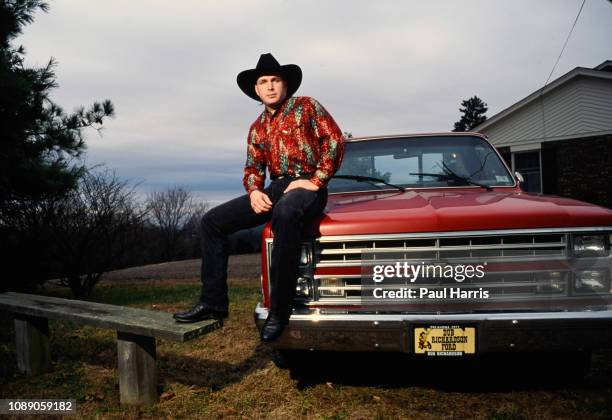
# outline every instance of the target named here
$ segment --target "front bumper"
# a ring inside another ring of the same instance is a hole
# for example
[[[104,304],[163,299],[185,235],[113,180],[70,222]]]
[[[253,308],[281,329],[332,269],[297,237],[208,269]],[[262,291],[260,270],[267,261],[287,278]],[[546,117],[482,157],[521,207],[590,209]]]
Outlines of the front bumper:
[[[603,348],[612,348],[612,310],[594,311],[519,313],[479,313],[457,314],[372,314],[354,313],[324,314],[313,311],[293,314],[290,319],[290,323],[283,335],[274,343],[274,347],[281,349],[297,349],[351,351],[387,351],[413,353],[415,347],[412,335],[413,327],[450,324],[476,327],[477,353],[513,351],[580,350]],[[258,303],[254,313],[256,325],[260,330],[269,311]]]

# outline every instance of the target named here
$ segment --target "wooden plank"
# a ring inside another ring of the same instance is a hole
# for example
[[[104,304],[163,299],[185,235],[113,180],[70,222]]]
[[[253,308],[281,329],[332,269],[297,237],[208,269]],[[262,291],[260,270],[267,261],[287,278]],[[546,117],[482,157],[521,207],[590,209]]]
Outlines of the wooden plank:
[[[50,366],[50,357],[49,334],[48,320],[44,318],[39,318],[23,315],[19,315],[14,319],[17,362],[19,371],[31,375],[36,375],[49,370]]]
[[[118,361],[120,400],[121,404],[150,406],[156,403],[158,399],[157,386],[156,351],[156,347],[155,338],[135,335],[127,333],[117,332]]]
[[[177,323],[170,313],[83,301],[11,292],[0,293],[0,308],[14,313],[38,317],[74,322],[150,337],[157,337],[172,341],[184,342],[205,334],[221,326],[218,320],[208,320],[187,324]]]

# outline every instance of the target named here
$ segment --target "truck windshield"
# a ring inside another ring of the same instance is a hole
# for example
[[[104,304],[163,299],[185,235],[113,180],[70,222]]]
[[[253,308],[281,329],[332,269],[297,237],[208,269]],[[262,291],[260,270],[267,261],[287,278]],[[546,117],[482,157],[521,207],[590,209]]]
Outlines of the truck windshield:
[[[491,186],[514,186],[514,180],[494,149],[483,139],[473,136],[440,136],[438,137],[414,137],[352,141],[346,143],[343,162],[335,177],[328,183],[329,192],[344,192],[383,189],[389,188],[388,183],[407,188],[427,188],[474,185]],[[360,182],[350,176],[377,178],[385,182]]]

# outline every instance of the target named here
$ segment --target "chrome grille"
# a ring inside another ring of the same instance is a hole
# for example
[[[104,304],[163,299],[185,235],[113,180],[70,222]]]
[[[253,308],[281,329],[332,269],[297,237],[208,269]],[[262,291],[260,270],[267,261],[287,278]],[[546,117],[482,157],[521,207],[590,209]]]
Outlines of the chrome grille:
[[[556,229],[455,232],[402,234],[323,236],[315,241],[314,260],[316,269],[335,268],[338,274],[318,274],[314,276],[315,298],[313,304],[346,305],[358,305],[362,303],[362,279],[356,268],[365,264],[392,263],[400,259],[428,264],[499,263],[482,278],[467,279],[460,283],[451,278],[420,278],[414,283],[407,282],[400,287],[413,288],[425,287],[432,290],[459,286],[463,290],[488,290],[490,298],[484,302],[569,298],[573,297],[573,275],[567,262],[572,258],[571,247],[572,235],[593,232],[610,234],[610,228],[554,228]],[[379,282],[378,287],[398,290],[398,283],[384,285]],[[344,267],[353,267],[350,274],[341,272]],[[539,263],[555,268],[537,268]],[[419,303],[419,299],[410,299],[415,303]]]
[[[518,234],[487,236],[454,236],[446,237],[387,239],[383,237],[369,240],[352,240],[346,237],[338,241],[323,239],[318,242],[316,260],[318,267],[335,266],[357,266],[362,264],[362,253],[367,252],[370,260],[384,261],[385,254],[392,254],[408,260],[431,261],[467,260],[487,258],[488,261],[506,261],[510,259],[558,259],[567,257],[567,249],[568,237],[564,232],[555,234]]]
[[[521,272],[512,272],[489,274],[485,281],[478,279],[466,279],[463,283],[458,283],[451,279],[422,279],[417,283],[407,282],[400,287],[417,289],[425,287],[432,291],[439,290],[443,288],[458,287],[465,291],[483,289],[488,291],[491,299],[520,299],[536,297],[547,299],[557,296],[567,296],[569,289],[569,273],[560,271],[551,276],[548,271],[538,272],[525,271]],[[357,276],[315,276],[320,302],[339,303],[339,299],[344,303],[360,303],[362,291],[361,278]],[[395,284],[391,286],[377,285],[384,289],[397,289],[399,285]],[[330,278],[334,279],[335,285],[331,286],[325,283]],[[336,293],[326,295],[328,291]],[[419,302],[415,298],[412,302]]]

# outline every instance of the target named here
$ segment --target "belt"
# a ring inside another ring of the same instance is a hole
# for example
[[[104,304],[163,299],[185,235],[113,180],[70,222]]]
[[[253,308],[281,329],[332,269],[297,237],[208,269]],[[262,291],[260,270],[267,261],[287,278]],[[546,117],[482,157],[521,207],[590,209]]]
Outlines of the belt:
[[[271,174],[270,176],[271,180],[272,180],[293,179],[310,178],[314,175],[312,174],[290,175],[289,174],[277,175]]]

